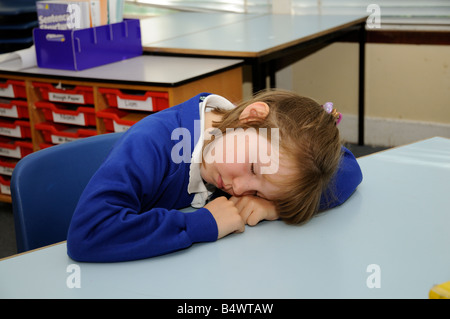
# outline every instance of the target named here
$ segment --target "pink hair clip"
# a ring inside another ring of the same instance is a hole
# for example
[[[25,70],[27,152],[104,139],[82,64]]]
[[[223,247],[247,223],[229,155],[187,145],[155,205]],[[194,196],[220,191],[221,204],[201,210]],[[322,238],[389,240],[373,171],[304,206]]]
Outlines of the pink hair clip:
[[[342,118],[342,114],[335,109],[333,107],[333,103],[331,102],[327,102],[322,106],[327,113],[332,115],[335,119],[336,120],[336,124],[337,126],[340,122]]]

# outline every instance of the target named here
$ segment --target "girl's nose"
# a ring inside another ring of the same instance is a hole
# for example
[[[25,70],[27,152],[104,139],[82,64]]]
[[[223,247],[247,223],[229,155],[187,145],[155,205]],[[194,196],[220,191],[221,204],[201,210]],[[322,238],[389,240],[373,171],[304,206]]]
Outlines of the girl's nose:
[[[240,196],[251,195],[255,194],[255,190],[252,190],[246,179],[238,177],[233,179],[232,188],[233,188],[233,192],[235,196]]]

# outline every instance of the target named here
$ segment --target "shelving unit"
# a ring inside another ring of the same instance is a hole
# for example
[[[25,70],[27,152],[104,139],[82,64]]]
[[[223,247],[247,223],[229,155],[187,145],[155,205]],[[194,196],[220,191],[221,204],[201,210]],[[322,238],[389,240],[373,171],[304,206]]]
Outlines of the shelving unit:
[[[27,100],[25,81],[12,78],[8,78],[0,82],[0,201],[10,201],[10,180],[14,167],[21,158],[29,154],[34,150],[31,142],[31,126],[29,118],[29,110]]]
[[[9,193],[10,177],[16,163],[25,156],[35,151],[58,144],[94,135],[127,130],[132,125],[147,115],[178,104],[201,92],[209,92],[222,95],[234,102],[239,102],[242,98],[242,73],[240,61],[229,62],[215,68],[208,67],[204,72],[191,77],[185,75],[182,80],[172,81],[162,80],[158,83],[147,76],[136,76],[132,79],[126,76],[127,66],[141,63],[143,67],[150,63],[161,62],[161,57],[155,57],[156,62],[150,56],[143,56],[131,62],[122,62],[100,67],[90,75],[90,71],[82,72],[64,71],[34,68],[19,72],[0,71],[0,201],[11,202]],[[106,70],[110,71],[117,67],[117,77],[113,79],[102,76],[102,71]],[[164,57],[166,63],[174,62],[175,57]],[[208,61],[212,59],[197,59]],[[159,72],[155,66],[154,71]]]

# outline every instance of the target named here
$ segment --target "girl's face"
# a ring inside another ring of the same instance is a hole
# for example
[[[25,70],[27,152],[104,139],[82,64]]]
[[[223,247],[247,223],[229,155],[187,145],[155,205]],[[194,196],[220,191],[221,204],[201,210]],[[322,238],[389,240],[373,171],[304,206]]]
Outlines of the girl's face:
[[[255,129],[237,129],[222,136],[218,137],[205,148],[204,159],[201,169],[201,176],[206,182],[211,184],[233,196],[255,195],[268,200],[275,200],[283,190],[279,185],[294,171],[286,165],[287,159],[280,159],[280,155],[278,151],[278,145],[272,144],[266,139],[264,135],[258,134]],[[270,174],[270,179],[266,178],[263,173]]]

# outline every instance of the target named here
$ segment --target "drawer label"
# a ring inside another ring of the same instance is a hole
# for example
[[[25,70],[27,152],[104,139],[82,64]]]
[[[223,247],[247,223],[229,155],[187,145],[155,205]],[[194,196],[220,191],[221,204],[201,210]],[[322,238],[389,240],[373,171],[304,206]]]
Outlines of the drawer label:
[[[3,156],[11,157],[16,158],[21,158],[21,151],[19,146],[14,149],[4,148],[0,147],[0,155]]]
[[[63,136],[51,135],[51,140],[53,144],[60,144],[76,140],[80,138],[63,137],[65,136]]]
[[[15,118],[17,118],[19,117],[18,114],[17,106],[13,104],[11,108],[0,108],[0,116]]]
[[[6,185],[0,184],[0,190],[2,194],[11,195],[10,186]]]
[[[153,111],[152,98],[150,97],[143,101],[137,100],[123,99],[118,96],[117,97],[117,102],[118,108],[123,109],[134,110],[149,111]]]
[[[22,137],[22,134],[20,126],[18,126],[14,128],[0,127],[0,135],[15,137]]]
[[[114,132],[122,132],[127,131],[130,127],[131,126],[119,124],[114,121],[113,122]]]
[[[0,96],[13,98],[14,97],[15,97],[13,88],[12,84],[10,84],[6,87],[0,87]]]
[[[55,102],[75,103],[85,104],[84,96],[81,94],[71,94],[61,93],[49,92],[49,100]]]
[[[13,169],[12,167],[4,166],[0,166],[0,174],[5,175],[12,176]]]
[[[54,122],[70,124],[84,126],[86,125],[85,120],[84,114],[72,115],[64,114],[53,112],[52,113]]]

